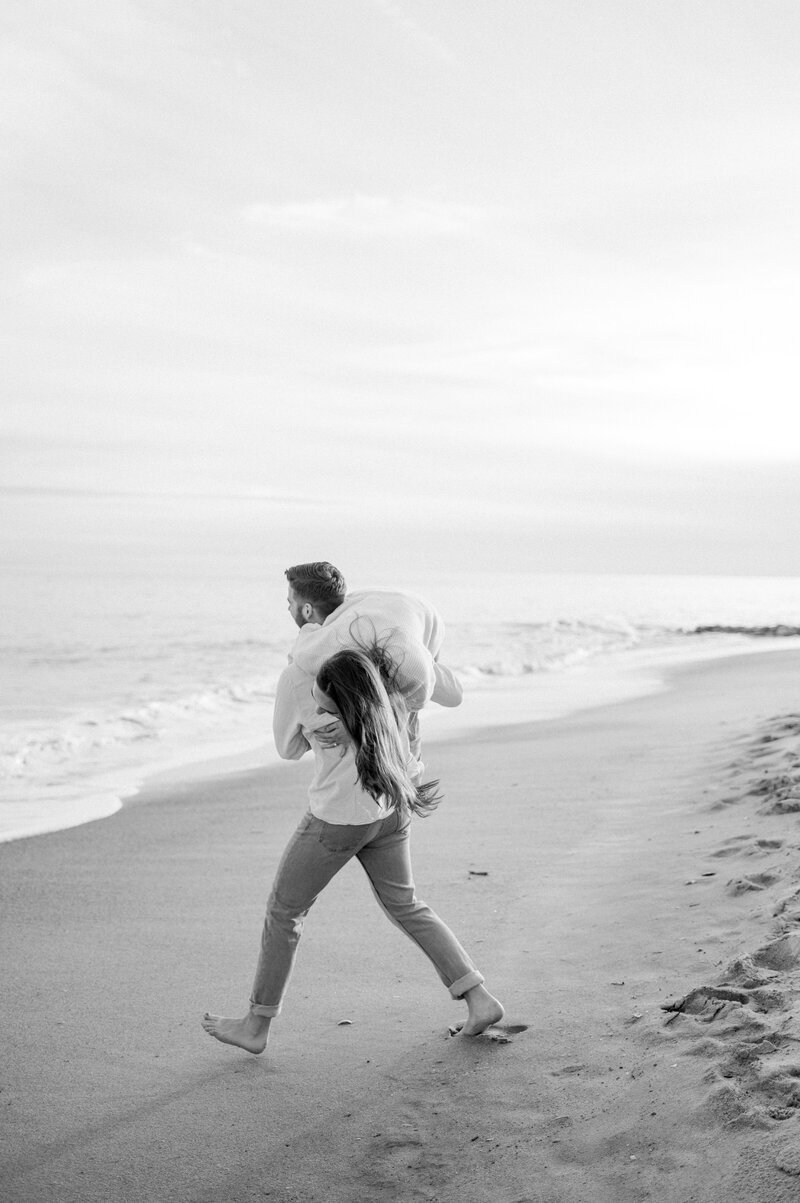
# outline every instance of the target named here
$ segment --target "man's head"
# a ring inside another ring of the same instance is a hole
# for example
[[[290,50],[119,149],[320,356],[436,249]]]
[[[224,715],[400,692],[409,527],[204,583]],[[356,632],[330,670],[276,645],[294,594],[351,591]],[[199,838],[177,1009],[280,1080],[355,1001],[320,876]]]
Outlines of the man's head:
[[[297,565],[286,570],[285,574],[289,583],[288,592],[288,609],[299,628],[310,622],[322,623],[345,599],[346,587],[342,574],[329,562],[322,561]]]

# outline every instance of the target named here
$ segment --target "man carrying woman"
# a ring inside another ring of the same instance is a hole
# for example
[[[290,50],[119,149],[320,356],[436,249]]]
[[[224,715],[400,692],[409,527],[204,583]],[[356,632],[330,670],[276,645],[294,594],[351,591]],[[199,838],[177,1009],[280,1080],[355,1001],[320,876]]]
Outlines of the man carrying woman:
[[[427,816],[438,804],[437,781],[423,784],[414,711],[409,705],[432,697],[458,705],[461,690],[454,677],[435,660],[441,642],[440,625],[427,619],[425,604],[411,599],[413,621],[423,615],[415,632],[378,628],[387,608],[394,615],[403,608],[405,595],[381,595],[372,609],[363,600],[354,619],[342,605],[345,595],[343,577],[331,564],[320,562],[287,570],[289,611],[299,627],[338,628],[314,674],[300,665],[312,663],[308,641],[298,640],[293,659],[278,683],[273,724],[277,750],[284,759],[298,759],[312,749],[316,764],[309,792],[309,808],[283,854],[268,902],[257,969],[246,1016],[232,1019],[205,1014],[202,1027],[217,1040],[260,1054],[266,1047],[271,1021],[280,1012],[305,917],[321,891],[352,857],[359,859],[381,908],[425,953],[452,997],[466,1001],[467,1017],[461,1035],[476,1036],[503,1017],[503,1007],[486,988],[483,977],[445,923],[415,894],[408,837],[412,814]],[[371,643],[363,642],[365,618],[371,625]],[[345,613],[348,625],[335,622]]]

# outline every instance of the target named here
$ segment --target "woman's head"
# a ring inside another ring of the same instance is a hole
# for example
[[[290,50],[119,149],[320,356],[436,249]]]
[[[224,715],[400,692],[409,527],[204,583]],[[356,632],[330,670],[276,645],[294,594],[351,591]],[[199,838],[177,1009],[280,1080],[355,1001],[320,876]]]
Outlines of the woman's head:
[[[393,712],[385,684],[378,669],[366,653],[353,649],[345,649],[331,657],[323,664],[317,674],[313,689],[315,700],[320,710],[339,716],[354,740],[360,741],[364,717],[386,710],[391,717]]]
[[[353,741],[359,781],[363,789],[376,799],[392,807],[408,807],[420,813],[427,813],[435,804],[435,785],[417,787],[409,776],[409,754],[400,733],[400,725],[408,720],[401,696],[392,691],[391,668],[382,649],[375,648],[375,661],[364,650],[344,649],[324,662],[315,679],[313,693],[319,711],[339,717]]]

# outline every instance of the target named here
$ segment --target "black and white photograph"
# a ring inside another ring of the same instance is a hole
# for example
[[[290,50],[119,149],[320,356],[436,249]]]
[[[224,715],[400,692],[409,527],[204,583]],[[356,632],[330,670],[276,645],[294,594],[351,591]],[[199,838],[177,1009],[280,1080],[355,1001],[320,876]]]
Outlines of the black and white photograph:
[[[800,1180],[800,7],[795,0],[0,0],[3,378],[0,436],[0,1200],[18,1203],[798,1203]]]

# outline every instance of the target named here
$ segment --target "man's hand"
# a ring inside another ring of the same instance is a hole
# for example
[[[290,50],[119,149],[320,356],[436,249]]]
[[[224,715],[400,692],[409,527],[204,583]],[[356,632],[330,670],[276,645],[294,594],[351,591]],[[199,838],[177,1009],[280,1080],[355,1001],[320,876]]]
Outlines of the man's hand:
[[[312,733],[313,737],[322,748],[330,749],[336,747],[340,748],[340,758],[344,757],[352,739],[338,716],[325,726],[317,729]]]

